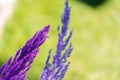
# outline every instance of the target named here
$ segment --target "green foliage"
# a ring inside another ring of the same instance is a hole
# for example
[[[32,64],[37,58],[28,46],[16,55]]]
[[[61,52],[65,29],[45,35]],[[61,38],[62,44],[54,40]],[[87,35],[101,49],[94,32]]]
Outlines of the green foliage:
[[[98,7],[105,3],[107,0],[78,0],[76,1],[82,2],[94,8]]]

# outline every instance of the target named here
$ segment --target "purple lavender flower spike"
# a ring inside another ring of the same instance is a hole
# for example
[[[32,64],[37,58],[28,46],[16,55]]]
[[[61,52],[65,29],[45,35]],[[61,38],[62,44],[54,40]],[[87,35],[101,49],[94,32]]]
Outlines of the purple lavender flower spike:
[[[0,80],[26,80],[27,71],[31,68],[31,65],[34,60],[34,59],[39,51],[39,47],[43,44],[48,36],[47,35],[48,31],[49,33],[49,28],[50,27],[49,25],[47,26],[42,30],[37,32],[34,36],[35,37],[33,37],[29,40],[27,42],[23,48],[20,48],[16,54],[16,55],[13,60],[12,56],[8,61],[8,62],[3,65],[0,69]]]
[[[68,0],[66,0],[65,6],[66,6],[64,10],[64,13],[62,17],[62,25],[63,23],[62,28],[61,30],[59,25],[58,28],[59,29],[57,29],[59,33],[58,35],[59,37],[58,41],[56,54],[55,54],[53,58],[53,62],[51,63],[49,62],[50,58],[51,50],[49,51],[49,55],[47,61],[46,59],[46,64],[44,70],[40,79],[41,80],[62,80],[65,75],[67,70],[70,63],[71,62],[67,61],[67,58],[70,57],[71,53],[73,49],[72,44],[68,42],[70,42],[70,38],[72,37],[73,30],[70,31],[72,32],[70,32],[68,37],[65,39],[66,34],[68,29],[68,26],[70,18],[70,12],[71,8],[69,7]],[[67,49],[67,47],[68,43],[69,45]],[[66,50],[65,51],[65,52],[62,51]]]

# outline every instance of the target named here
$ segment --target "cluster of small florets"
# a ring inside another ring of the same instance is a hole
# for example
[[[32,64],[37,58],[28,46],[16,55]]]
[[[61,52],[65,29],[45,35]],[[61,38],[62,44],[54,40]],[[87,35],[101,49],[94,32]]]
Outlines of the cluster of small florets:
[[[28,71],[31,67],[31,65],[33,62],[35,58],[39,51],[40,46],[44,43],[47,37],[48,37],[47,35],[48,31],[49,33],[50,25],[47,26],[42,29],[42,30],[37,32],[32,38],[28,40],[24,47],[19,49],[16,54],[14,58],[12,56],[0,69],[0,80],[25,80],[27,79],[27,75],[26,77]],[[67,0],[65,4],[66,7],[65,7],[63,16],[61,22],[62,20],[62,27],[58,26],[58,34],[59,38],[58,40],[57,49],[55,55],[54,55],[52,63],[49,62],[51,55],[51,53],[52,49],[50,49],[48,57],[46,61],[46,65],[45,66],[42,74],[40,78],[40,80],[61,80],[63,79],[65,75],[67,70],[70,63],[67,59],[69,56],[70,58],[71,53],[73,49],[71,42],[70,44],[70,39],[72,36],[72,34],[73,30],[71,30],[67,38],[65,40],[65,37],[67,33],[70,17],[70,8]],[[68,44],[68,49],[67,47]]]

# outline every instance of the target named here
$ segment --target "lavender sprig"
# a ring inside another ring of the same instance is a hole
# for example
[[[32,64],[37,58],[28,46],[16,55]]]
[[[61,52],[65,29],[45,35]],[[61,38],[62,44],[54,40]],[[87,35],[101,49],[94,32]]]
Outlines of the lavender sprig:
[[[20,48],[16,54],[16,55],[13,60],[12,56],[8,61],[8,62],[3,65],[0,69],[0,80],[26,80],[26,76],[27,72],[31,67],[32,62],[33,64],[34,59],[39,51],[39,47],[43,44],[48,36],[47,35],[48,31],[49,33],[49,27],[51,26],[47,25],[49,26],[46,26],[43,30],[39,31],[29,40],[27,42],[23,48]]]
[[[70,57],[71,53],[73,49],[72,44],[68,42],[70,42],[70,38],[72,37],[73,30],[70,31],[69,36],[65,39],[66,34],[68,29],[68,26],[70,18],[70,12],[71,8],[69,7],[68,0],[66,0],[64,12],[63,17],[62,15],[62,20],[61,20],[63,25],[62,26],[61,33],[60,30],[60,26],[58,26],[58,32],[59,32],[58,34],[59,38],[57,46],[57,50],[56,53],[53,58],[53,62],[52,63],[48,62],[50,61],[51,50],[50,48],[48,59],[47,59],[45,67],[41,77],[40,80],[62,80],[65,75],[67,70],[70,63],[71,62],[67,61],[67,58]],[[69,45],[68,49],[66,49],[67,45]],[[62,51],[66,50],[65,51],[65,52]]]

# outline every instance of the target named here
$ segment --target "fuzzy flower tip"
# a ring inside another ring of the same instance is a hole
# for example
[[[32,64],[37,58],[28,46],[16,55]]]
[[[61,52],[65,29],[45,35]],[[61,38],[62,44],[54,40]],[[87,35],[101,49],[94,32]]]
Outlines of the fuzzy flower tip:
[[[71,42],[70,44],[70,39],[72,36],[73,30],[71,30],[67,38],[65,37],[68,29],[68,26],[70,18],[70,11],[71,9],[69,5],[68,0],[66,0],[65,5],[64,14],[63,14],[61,22],[62,22],[62,26],[61,30],[59,25],[58,27],[58,30],[59,34],[58,32],[59,39],[58,41],[56,53],[53,58],[53,62],[51,64],[50,61],[51,50],[52,51],[50,48],[48,59],[47,57],[46,66],[45,65],[44,70],[40,79],[41,80],[62,80],[65,75],[67,70],[70,63],[67,59],[69,56],[70,58],[71,53],[73,49]]]
[[[39,47],[43,44],[48,36],[47,35],[48,31],[49,33],[49,27],[51,26],[47,25],[49,26],[44,27],[44,29],[41,29],[43,30],[37,32],[30,40],[28,40],[24,47],[19,49],[16,54],[14,58],[11,57],[8,61],[8,62],[3,65],[0,69],[0,80],[26,80],[26,76],[27,72],[30,68],[31,65],[34,60],[34,59],[39,51]]]

